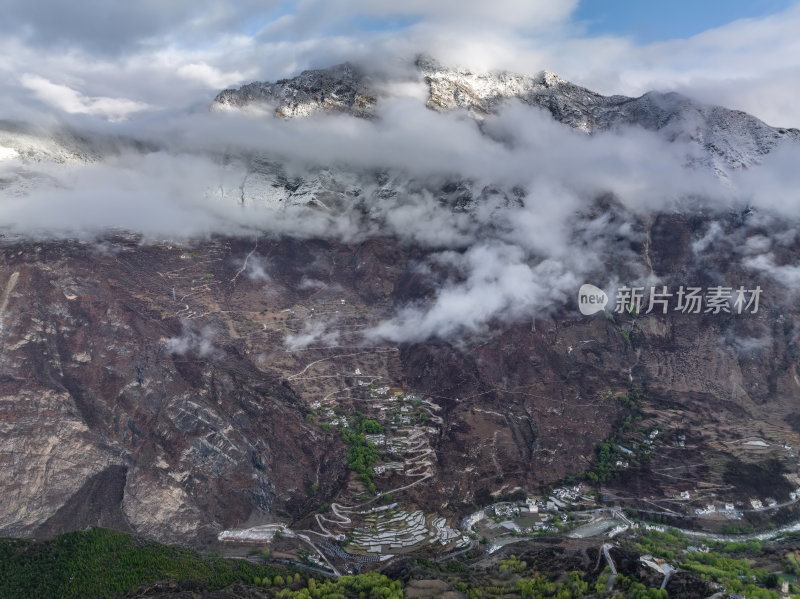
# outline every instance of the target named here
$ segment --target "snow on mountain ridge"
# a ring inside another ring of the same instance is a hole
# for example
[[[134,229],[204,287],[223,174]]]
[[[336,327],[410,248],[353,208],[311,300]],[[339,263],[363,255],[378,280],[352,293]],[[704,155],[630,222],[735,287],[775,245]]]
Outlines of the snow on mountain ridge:
[[[761,157],[788,140],[800,143],[800,130],[775,128],[746,113],[717,106],[702,104],[675,92],[649,92],[637,98],[618,95],[606,96],[574,84],[546,70],[532,76],[505,71],[480,72],[465,68],[446,68],[428,56],[419,56],[414,65],[430,91],[426,106],[437,111],[465,110],[478,120],[497,113],[506,102],[514,100],[546,110],[558,121],[590,134],[628,127],[640,127],[653,131],[669,141],[686,141],[692,149],[686,164],[709,168],[724,178],[732,170],[749,167],[761,162]],[[237,90],[224,90],[215,99],[213,107],[242,108],[259,104],[269,106],[277,116],[288,118],[308,115],[319,112],[344,112],[361,118],[374,118],[376,105],[382,91],[354,65],[347,63],[326,69],[305,71],[295,78],[271,83],[252,83]]]
[[[417,62],[431,90],[428,106],[435,109],[466,109],[480,117],[497,112],[505,101],[512,99],[547,110],[557,120],[590,134],[632,126],[654,131],[669,141],[686,140],[697,151],[687,159],[689,164],[711,168],[719,175],[725,176],[730,169],[745,168],[760,163],[760,158],[786,139],[800,141],[800,132],[796,129],[773,128],[751,115],[722,107],[702,104],[675,92],[649,92],[637,98],[619,95],[605,96],[574,84],[546,71],[534,77],[505,72],[476,74],[468,70],[442,68],[432,60]]]
[[[58,163],[63,163],[72,161],[93,162],[102,158],[101,153],[91,148],[88,141],[68,132],[61,131],[44,133],[23,126],[18,123],[0,122],[0,154],[5,154],[7,159],[17,159],[27,163],[35,163],[44,161]]]
[[[372,115],[372,108],[376,100],[369,90],[369,81],[360,70],[348,62],[328,68],[305,71],[293,79],[284,79],[273,83],[261,82],[254,82],[235,90],[230,89],[222,91],[215,99],[213,106],[217,108],[241,108],[253,104],[274,105],[275,115],[286,118],[308,116],[316,112],[347,112],[356,116],[368,118]]]

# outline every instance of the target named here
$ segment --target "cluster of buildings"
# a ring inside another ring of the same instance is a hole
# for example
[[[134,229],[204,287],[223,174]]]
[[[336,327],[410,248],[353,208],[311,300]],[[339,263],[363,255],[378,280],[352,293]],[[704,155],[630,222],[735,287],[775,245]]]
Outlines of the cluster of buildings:
[[[702,508],[695,509],[695,514],[699,516],[706,516],[714,514],[720,514],[729,519],[742,519],[742,512],[736,509],[733,503],[725,503],[724,506],[718,509],[716,505],[711,503]]]
[[[563,487],[555,489],[552,491],[551,495],[564,502],[576,502],[581,495],[581,489],[578,485],[570,487]]]
[[[550,524],[547,520],[552,520],[552,516],[546,516],[542,521],[534,524],[533,526],[522,529],[521,532],[531,534],[529,533],[542,532],[554,532],[557,530],[554,525]]]
[[[539,532],[556,532],[556,518],[562,523],[566,523],[569,517],[566,511],[572,504],[582,499],[582,488],[576,485],[563,487],[555,489],[546,497],[537,498],[529,497],[523,502],[510,502],[498,503],[473,513],[463,519],[461,525],[463,530],[471,531],[481,521],[488,517],[493,518],[496,523],[488,523],[487,528],[502,528],[518,534],[531,534]],[[535,521],[527,520],[524,517],[535,513],[538,517]]]
[[[725,517],[729,519],[742,519],[742,512],[735,509],[735,506],[731,503],[725,503],[724,509],[722,512]]]
[[[713,503],[709,503],[703,507],[694,510],[695,515],[700,516],[707,516],[719,514],[729,519],[741,519],[743,516],[741,509],[737,509],[733,503],[727,502],[723,506],[719,506]],[[774,497],[769,497],[764,499],[754,498],[749,499],[750,508],[757,511],[779,507],[779,503]],[[795,502],[800,501],[800,486],[797,489],[789,494],[791,502]],[[681,491],[677,497],[683,500],[691,500],[691,493],[688,491]]]
[[[561,509],[566,509],[569,505],[578,501],[581,497],[582,491],[579,485],[578,486],[562,487],[555,489],[551,492],[549,497],[542,499],[528,497],[525,502],[525,509],[530,513],[538,513],[542,511],[558,512]]]
[[[500,518],[510,518],[519,517],[520,513],[520,509],[512,504],[498,504],[493,507],[494,515]]]
[[[703,508],[699,508],[694,511],[698,515],[706,515],[711,514],[716,512],[716,506],[713,504],[708,504]]]
[[[403,391],[398,390],[391,394],[391,387],[387,386],[383,386],[375,388],[369,393],[369,397],[374,399],[379,397],[391,401],[393,401],[404,396]]]
[[[763,502],[759,499],[750,498],[750,503],[753,509],[756,510],[768,509],[769,508],[776,507],[778,503],[776,499],[772,498],[766,498]]]

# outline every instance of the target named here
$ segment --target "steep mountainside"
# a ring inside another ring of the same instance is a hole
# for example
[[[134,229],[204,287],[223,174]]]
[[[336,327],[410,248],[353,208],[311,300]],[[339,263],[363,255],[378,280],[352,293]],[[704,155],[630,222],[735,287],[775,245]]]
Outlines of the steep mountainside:
[[[510,99],[545,109],[558,121],[588,133],[632,126],[655,131],[669,141],[689,141],[696,151],[687,157],[690,163],[709,167],[722,175],[729,170],[757,165],[763,156],[785,140],[800,141],[800,130],[771,127],[747,113],[700,103],[676,93],[649,92],[637,98],[618,95],[605,96],[569,82],[546,70],[532,76],[506,72],[490,73],[444,67],[429,57],[421,57],[415,62],[420,77],[429,88],[428,107],[438,110],[466,109],[478,118],[495,113]],[[223,107],[239,107],[263,104],[271,107],[277,115],[285,118],[309,115],[317,111],[344,112],[360,117],[375,117],[381,91],[351,65],[345,64],[321,70],[306,71],[294,78],[273,83],[253,83],[236,90],[225,90],[216,97],[213,105]]]
[[[593,468],[596,446],[611,436],[631,410],[616,399],[632,382],[645,390],[627,439],[639,440],[644,431],[658,429],[664,442],[656,460],[608,484],[654,498],[684,488],[683,479],[721,484],[719,465],[776,457],[793,473],[792,453],[779,448],[800,446],[800,435],[790,425],[800,365],[794,334],[800,315],[792,305],[780,302],[778,288],[735,263],[716,276],[761,283],[770,299],[754,317],[674,314],[586,318],[574,311],[555,318],[498,325],[491,338],[457,346],[440,339],[414,344],[360,346],[359,333],[409,301],[425,301],[434,289],[438,274],[421,275],[415,266],[427,260],[426,254],[381,239],[357,247],[324,242],[223,240],[187,247],[139,246],[135,240],[111,239],[100,245],[67,242],[3,246],[2,388],[3,432],[0,452],[4,465],[3,535],[42,535],[101,523],[163,540],[204,543],[222,529],[274,520],[299,521],[321,504],[361,493],[349,483],[341,441],[316,423],[319,399],[355,386],[358,372],[431,398],[442,408],[430,442],[434,450],[429,482],[406,490],[405,501],[453,516],[489,500],[489,492],[539,489]],[[646,250],[667,281],[680,282],[687,271],[704,280],[700,265],[674,253],[672,245],[655,241]],[[649,226],[651,239],[701,239],[709,224],[662,218]],[[290,348],[283,344],[288,335],[301,336],[321,322],[340,332],[337,340]],[[745,479],[733,479],[725,497],[740,497]],[[743,438],[764,438],[768,450],[740,445]],[[743,349],[742,342],[758,337],[759,350]],[[726,225],[733,239],[738,233],[733,220]],[[726,247],[709,259],[722,260]],[[664,477],[661,468],[682,474]]]
[[[8,499],[0,509],[1,535],[17,536],[49,534],[99,523],[169,541],[198,542],[214,537],[222,526],[245,521],[254,513],[296,514],[310,508],[307,489],[315,481],[324,492],[330,492],[343,476],[342,457],[335,439],[304,421],[305,409],[297,396],[271,372],[261,370],[233,342],[211,343],[216,323],[193,324],[203,312],[219,313],[228,293],[216,293],[236,275],[228,242],[207,245],[197,259],[179,248],[140,248],[125,242],[112,242],[102,248],[65,243],[4,245],[4,282],[0,330],[2,377],[0,384],[3,433],[0,448],[5,473],[0,486]],[[217,324],[226,329],[232,324],[223,320]]]
[[[694,511],[712,500],[742,504],[753,496],[784,501],[779,516],[752,509],[746,516],[753,525],[797,517],[799,432],[795,407],[800,378],[796,260],[800,247],[796,218],[732,199],[681,197],[685,204],[626,204],[610,184],[568,187],[579,170],[569,163],[561,181],[536,173],[525,186],[472,173],[484,154],[463,165],[410,169],[341,164],[336,144],[329,165],[284,159],[279,148],[255,143],[181,153],[167,143],[102,140],[63,131],[50,136],[6,124],[0,137],[0,189],[24,217],[27,198],[50,202],[73,180],[98,185],[85,220],[132,199],[173,226],[180,241],[93,229],[78,240],[19,229],[0,239],[0,488],[0,535],[45,536],[98,523],[159,539],[208,546],[222,533],[270,524],[328,543],[328,555],[363,566],[397,541],[366,542],[379,520],[358,522],[361,504],[385,507],[396,499],[414,552],[464,548],[459,519],[499,497],[540,493],[549,487],[582,480],[592,498],[682,519],[685,527],[705,525]],[[484,132],[509,100],[537,107],[586,135],[552,126],[585,144],[608,132],[633,126],[689,148],[686,163],[721,176],[758,167],[765,154],[800,141],[797,129],[775,129],[746,114],[659,92],[635,98],[601,96],[545,72],[533,76],[448,69],[423,57],[415,71],[429,92],[424,117],[462,125],[470,141],[490,145],[502,163],[512,151]],[[255,106],[285,118],[340,113],[364,118],[354,122],[381,131],[383,87],[347,63],[271,84],[257,83],[220,93],[214,105],[235,111]],[[575,298],[584,277],[610,290],[626,285],[761,290],[760,309],[743,315],[729,309],[699,311],[623,309],[582,316]],[[691,172],[666,157],[641,178]],[[181,235],[183,222],[199,213],[210,215],[195,240]],[[342,556],[341,539],[370,549],[371,556]],[[78,187],[61,208],[65,218],[84,190]],[[424,163],[425,138],[409,145]],[[132,192],[116,196],[121,171]],[[34,193],[44,178],[51,182],[43,199]],[[202,115],[228,126],[230,115]],[[266,119],[286,130],[299,123]],[[145,203],[153,194],[170,207]]]

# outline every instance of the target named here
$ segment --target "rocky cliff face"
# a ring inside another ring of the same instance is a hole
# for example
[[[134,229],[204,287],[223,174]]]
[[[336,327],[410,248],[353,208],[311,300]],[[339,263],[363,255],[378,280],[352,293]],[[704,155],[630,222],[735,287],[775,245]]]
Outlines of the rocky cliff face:
[[[335,439],[304,421],[306,409],[274,373],[262,371],[230,341],[229,321],[193,325],[201,311],[218,312],[227,299],[216,292],[235,275],[234,265],[224,260],[230,249],[226,243],[209,245],[197,259],[177,248],[138,248],[127,243],[115,243],[101,248],[63,243],[37,245],[25,244],[3,247],[3,281],[7,281],[2,310],[2,440],[0,444],[4,472],[0,484],[7,499],[1,509],[2,534],[20,536],[51,533],[97,523],[135,531],[162,540],[200,543],[216,535],[220,526],[260,518],[290,517],[309,508],[310,485],[330,493],[343,475],[341,450]]]
[[[641,443],[649,430],[661,431],[656,457],[608,483],[609,488],[656,498],[676,491],[687,479],[728,486],[731,499],[738,496],[724,465],[776,457],[790,475],[796,467],[785,447],[800,445],[800,431],[791,428],[800,362],[795,333],[800,313],[780,298],[779,288],[733,261],[714,275],[763,285],[769,301],[751,317],[699,314],[580,316],[577,310],[534,322],[499,323],[489,338],[456,345],[441,339],[412,344],[363,346],[358,334],[409,301],[427,301],[439,275],[414,268],[427,254],[386,239],[355,246],[312,241],[223,239],[190,247],[140,245],[133,239],[113,238],[101,244],[66,242],[5,244],[2,255],[2,379],[0,383],[3,434],[0,443],[3,535],[46,535],[95,523],[130,530],[158,539],[203,545],[223,528],[301,519],[325,502],[350,495],[343,449],[335,432],[325,432],[310,415],[321,398],[354,386],[356,368],[435,400],[443,409],[431,445],[435,452],[432,479],[405,492],[403,500],[439,513],[457,515],[488,500],[490,493],[540,489],[593,467],[597,445],[617,433],[620,443]],[[682,282],[687,273],[711,284],[702,265],[676,253],[667,239],[700,240],[713,223],[664,216],[646,226],[651,243],[638,247],[639,257],[657,266],[667,284]],[[292,349],[284,340],[333,319],[339,335],[335,342],[311,343]],[[645,390],[635,412],[618,400],[633,385]],[[751,435],[763,440],[771,449],[741,445]],[[731,219],[725,224],[733,244],[742,233]],[[633,413],[634,426],[620,434],[619,423]],[[723,264],[726,246],[707,258]]]
[[[602,396],[609,386],[625,387],[625,355],[613,330],[601,323],[543,323],[537,332],[524,322],[500,332],[492,343],[459,348],[443,341],[399,346],[395,358],[375,362],[383,349],[344,350],[360,342],[355,332],[391,313],[392,304],[420,298],[417,275],[406,265],[425,256],[387,241],[357,247],[312,243],[222,241],[190,248],[141,246],[118,238],[99,246],[70,243],[6,245],[3,249],[4,310],[2,316],[2,403],[4,428],[0,450],[4,464],[2,534],[20,536],[52,534],[93,524],[112,526],[162,540],[202,544],[224,528],[301,517],[343,491],[347,471],[339,439],[306,419],[316,399],[348,382],[345,374],[335,375],[329,389],[324,377],[295,378],[318,360],[330,360],[334,373],[354,372],[356,367],[435,398],[443,407],[443,424],[433,441],[437,464],[432,482],[410,490],[410,499],[428,508],[454,514],[493,491],[557,483],[563,476],[580,472],[592,460],[594,445],[608,435],[619,409],[612,398]],[[304,331],[314,317],[321,318],[336,305],[343,337],[332,348],[285,350],[285,334]],[[587,335],[611,347],[582,350],[574,356],[566,349]],[[239,273],[246,259],[259,268]],[[308,279],[321,283],[303,288]],[[396,291],[390,300],[384,290]]]
[[[747,208],[633,212],[611,197],[592,198],[571,213],[564,232],[578,260],[564,252],[551,261],[579,268],[580,252],[601,253],[593,272],[608,281],[645,281],[670,286],[760,285],[765,295],[759,312],[751,315],[624,312],[581,317],[572,296],[534,320],[508,308],[474,335],[431,334],[416,341],[390,341],[363,333],[407,308],[434,306],[443,284],[459,285],[472,274],[458,268],[471,243],[512,244],[529,231],[512,227],[514,218],[538,218],[541,214],[512,211],[539,201],[528,190],[454,174],[415,180],[410,174],[324,165],[296,172],[272,156],[244,152],[220,161],[242,162],[241,179],[209,192],[228,204],[303,208],[302,217],[346,214],[349,221],[315,221],[316,231],[286,228],[248,237],[218,236],[179,245],[105,232],[92,242],[1,238],[0,255],[0,490],[0,535],[46,535],[91,524],[109,525],[163,540],[203,545],[222,530],[274,521],[305,521],[324,502],[360,500],[364,485],[348,472],[340,436],[319,422],[322,401],[341,397],[345,403],[364,376],[432,399],[440,409],[424,437],[433,451],[426,482],[408,489],[402,501],[433,512],[456,516],[490,500],[490,493],[534,492],[595,467],[600,442],[643,448],[633,465],[614,465],[604,490],[654,500],[700,482],[740,500],[752,489],[768,494],[798,479],[794,450],[800,443],[794,403],[800,381],[799,314],[791,289],[800,242],[794,222]],[[622,127],[646,128],[669,140],[689,139],[693,164],[725,173],[757,165],[765,153],[798,140],[798,131],[772,128],[748,115],[692,102],[678,95],[651,93],[640,98],[604,97],[545,72],[534,76],[447,69],[425,58],[416,63],[433,111],[465,110],[483,125],[510,99],[545,109],[557,120],[589,135]],[[382,91],[355,67],[344,65],[302,74],[294,79],[221,92],[216,105],[234,109],[261,104],[285,118],[335,111],[378,120]],[[8,127],[0,145],[17,167],[3,171],[0,190],[16,197],[35,184],[36,162],[102,161],[96,141],[69,135],[47,139]],[[528,274],[543,262],[539,246],[526,246],[514,272]],[[749,476],[747,466],[770,460],[777,464],[764,478]],[[417,225],[432,215],[455,227],[442,231]],[[318,222],[343,227],[330,234]]]

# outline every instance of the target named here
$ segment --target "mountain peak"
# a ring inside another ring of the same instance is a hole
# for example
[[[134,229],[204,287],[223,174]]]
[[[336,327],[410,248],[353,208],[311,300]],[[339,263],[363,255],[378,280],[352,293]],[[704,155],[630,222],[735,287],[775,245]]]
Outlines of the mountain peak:
[[[706,105],[674,92],[649,92],[637,98],[618,95],[606,96],[572,83],[546,69],[530,76],[506,71],[485,72],[463,67],[445,67],[430,55],[420,54],[413,62],[421,79],[428,87],[427,107],[437,111],[465,110],[478,120],[497,113],[510,99],[547,110],[555,120],[589,134],[628,127],[639,127],[653,131],[671,142],[680,140],[690,143],[687,164],[710,168],[723,177],[730,169],[745,168],[760,162],[762,156],[785,140],[800,141],[800,133],[795,129],[772,128],[751,115],[717,106]],[[324,69],[308,70],[291,79],[284,79],[271,83],[252,83],[237,90],[230,89],[219,93],[213,104],[217,108],[265,107],[279,117],[290,118],[320,113],[345,113],[362,118],[375,118],[378,99],[384,95],[380,87],[356,65],[345,63]]]
[[[237,89],[226,89],[219,93],[212,104],[216,108],[244,108],[250,106],[264,106],[272,108],[277,116],[288,118],[307,116],[319,112],[347,112],[355,116],[368,118],[372,116],[372,108],[376,100],[369,90],[369,80],[358,67],[348,61],[328,68],[304,71],[292,79],[282,79],[273,83],[263,82],[254,82]]]
[[[560,84],[568,83],[568,81],[562,78],[556,74],[547,70],[540,72],[544,83],[549,86],[552,86]]]

